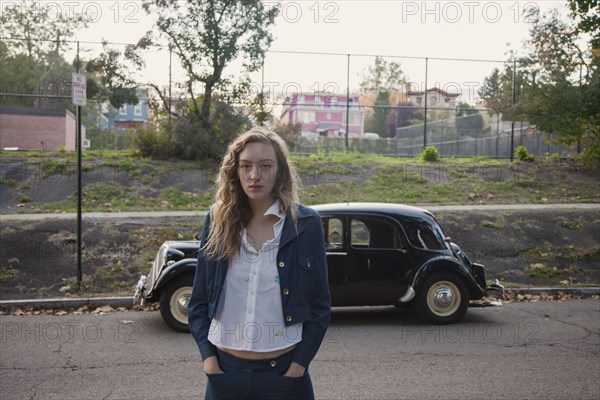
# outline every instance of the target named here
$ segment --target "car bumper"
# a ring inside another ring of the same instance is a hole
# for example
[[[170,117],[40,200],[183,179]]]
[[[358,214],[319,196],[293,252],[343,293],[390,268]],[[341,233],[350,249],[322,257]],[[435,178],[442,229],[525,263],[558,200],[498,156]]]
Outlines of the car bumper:
[[[505,290],[504,286],[500,284],[500,282],[496,279],[495,283],[487,286],[485,290],[486,292],[486,296],[489,296],[504,297],[505,291]]]
[[[148,276],[142,275],[138,281],[137,285],[136,286],[136,290],[133,297],[133,304],[140,304],[138,305],[144,306],[145,302],[145,287],[147,279],[147,277]]]

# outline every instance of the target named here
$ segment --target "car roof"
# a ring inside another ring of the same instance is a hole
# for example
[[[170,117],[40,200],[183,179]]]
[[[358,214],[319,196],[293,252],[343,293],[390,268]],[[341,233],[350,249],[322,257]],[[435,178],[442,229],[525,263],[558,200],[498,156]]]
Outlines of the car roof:
[[[358,202],[347,202],[345,203],[338,203],[314,205],[310,207],[321,213],[333,212],[352,213],[381,213],[408,216],[420,218],[429,217],[433,216],[430,212],[422,208],[400,204],[390,203]]]

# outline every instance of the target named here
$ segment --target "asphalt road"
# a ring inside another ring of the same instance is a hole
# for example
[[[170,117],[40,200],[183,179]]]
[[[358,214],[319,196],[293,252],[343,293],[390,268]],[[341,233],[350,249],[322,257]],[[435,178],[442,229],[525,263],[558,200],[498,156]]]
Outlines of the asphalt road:
[[[600,300],[575,300],[564,302],[511,303],[496,308],[471,309],[460,323],[448,326],[424,325],[410,312],[389,307],[334,309],[328,336],[310,368],[318,399],[517,399],[597,399],[600,392]],[[0,399],[202,399],[206,380],[202,372],[197,349],[191,335],[174,333],[163,324],[159,312],[110,312],[102,316],[92,314],[55,316],[0,316]]]

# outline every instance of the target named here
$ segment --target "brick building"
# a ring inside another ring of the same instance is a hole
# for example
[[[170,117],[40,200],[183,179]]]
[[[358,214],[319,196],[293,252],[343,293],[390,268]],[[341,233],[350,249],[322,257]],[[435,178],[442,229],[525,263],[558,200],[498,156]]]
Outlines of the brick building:
[[[57,150],[62,147],[68,150],[76,150],[76,118],[68,109],[52,109],[6,106],[0,106],[0,148],[17,148],[21,150]],[[86,128],[82,125],[82,140],[86,139]]]

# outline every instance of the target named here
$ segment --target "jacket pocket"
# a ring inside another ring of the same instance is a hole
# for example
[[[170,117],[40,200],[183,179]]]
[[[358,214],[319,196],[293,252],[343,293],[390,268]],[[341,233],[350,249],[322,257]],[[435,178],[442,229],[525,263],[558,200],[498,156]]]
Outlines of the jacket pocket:
[[[310,271],[314,269],[315,267],[313,260],[312,261],[310,257],[303,256],[301,257],[300,258],[300,266],[302,269]]]

